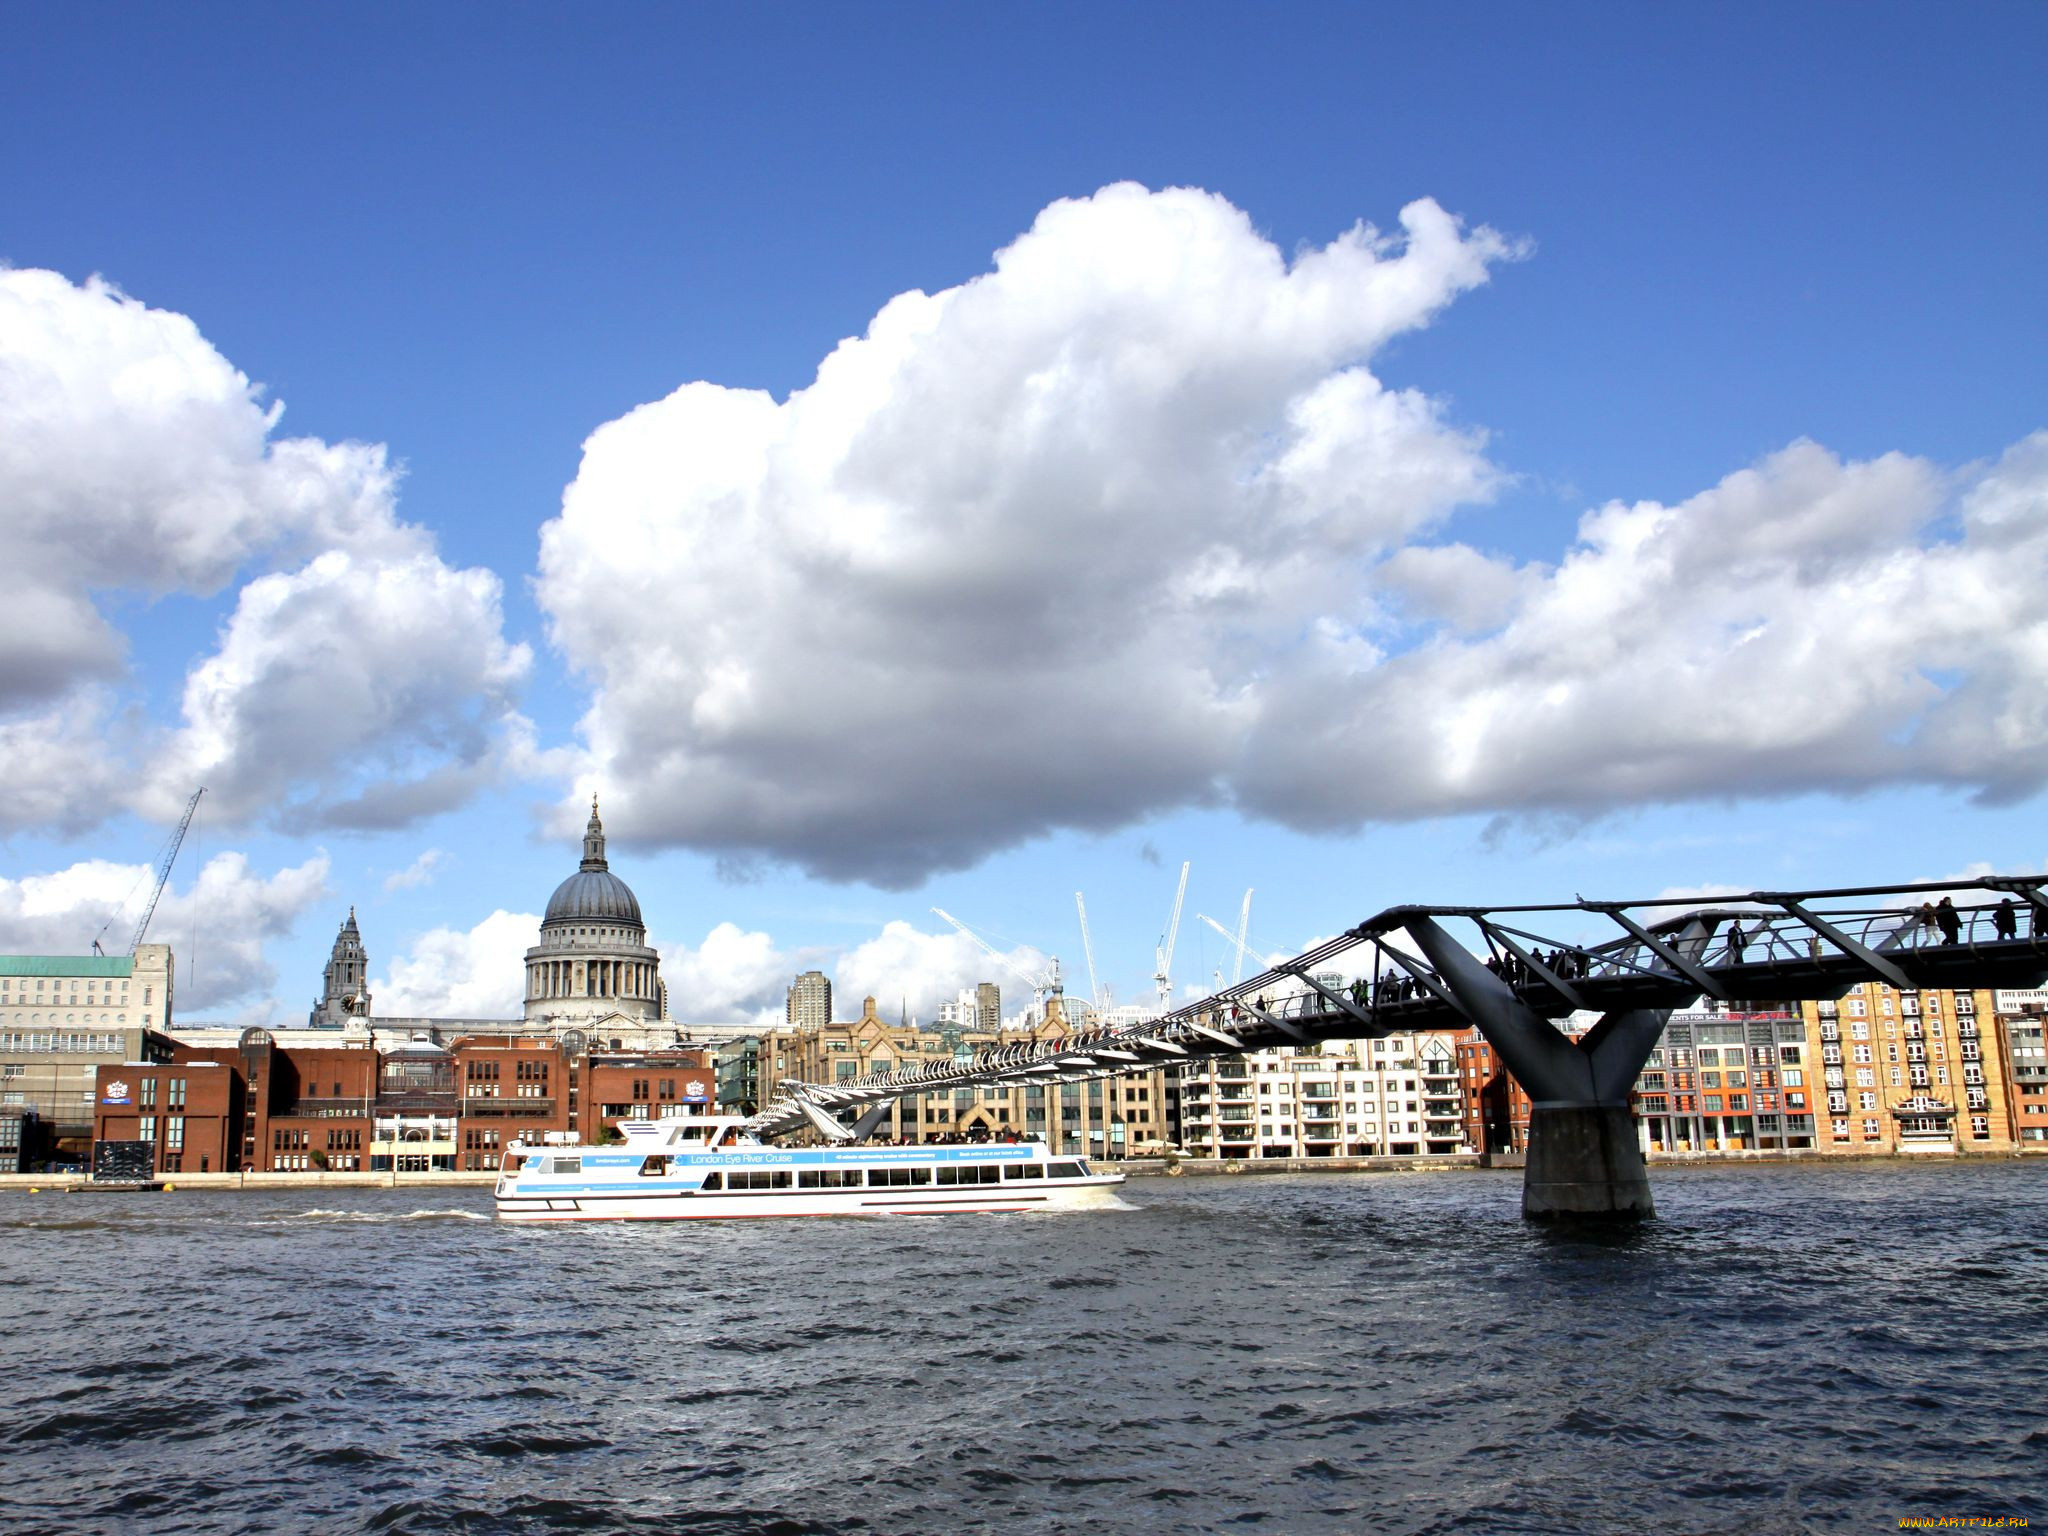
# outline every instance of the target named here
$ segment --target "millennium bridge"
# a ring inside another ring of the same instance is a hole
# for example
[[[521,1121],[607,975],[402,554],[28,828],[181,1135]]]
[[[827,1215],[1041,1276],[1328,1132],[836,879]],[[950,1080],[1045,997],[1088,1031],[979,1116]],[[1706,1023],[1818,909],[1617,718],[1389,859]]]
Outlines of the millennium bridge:
[[[1810,891],[1623,901],[1576,900],[1548,906],[1396,906],[1243,982],[1141,1024],[989,1049],[972,1061],[905,1069],[832,1084],[789,1080],[749,1126],[766,1137],[809,1129],[840,1142],[867,1138],[900,1099],[973,1087],[1064,1084],[1272,1047],[1476,1026],[1533,1102],[1522,1209],[1526,1217],[1636,1218],[1655,1214],[1644,1158],[1636,1137],[1629,1092],[1671,1014],[1700,1000],[1826,1000],[1874,979],[1901,989],[2032,988],[2048,977],[2048,875]],[[1599,1021],[1575,1039],[1550,1021],[1590,1011]],[[1588,942],[1584,930],[1605,925],[1617,932]]]

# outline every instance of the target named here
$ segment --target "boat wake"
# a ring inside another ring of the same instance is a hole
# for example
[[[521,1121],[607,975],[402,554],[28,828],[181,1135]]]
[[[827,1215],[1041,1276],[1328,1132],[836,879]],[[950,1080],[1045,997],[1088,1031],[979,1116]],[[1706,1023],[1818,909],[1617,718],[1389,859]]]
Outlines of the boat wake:
[[[319,1220],[337,1222],[379,1224],[392,1222],[434,1220],[491,1221],[491,1214],[459,1209],[420,1209],[402,1213],[391,1213],[315,1208],[294,1214],[291,1220]]]

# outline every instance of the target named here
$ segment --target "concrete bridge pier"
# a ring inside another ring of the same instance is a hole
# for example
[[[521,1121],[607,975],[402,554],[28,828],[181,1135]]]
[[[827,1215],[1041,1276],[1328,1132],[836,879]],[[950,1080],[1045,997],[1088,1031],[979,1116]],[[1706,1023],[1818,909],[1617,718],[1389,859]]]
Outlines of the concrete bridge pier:
[[[1637,1141],[1629,1095],[1641,1067],[1661,1035],[1670,1010],[1640,1009],[1609,1012],[1577,1043],[1517,998],[1512,989],[1428,916],[1416,916],[1404,925],[1461,1011],[1473,1021],[1532,1100],[1530,1143],[1525,1169],[1523,1215],[1536,1220],[1633,1220],[1655,1215],[1645,1162]]]
[[[1533,1105],[1523,1195],[1523,1216],[1535,1220],[1570,1219],[1642,1219],[1656,1214],[1645,1162],[1636,1138],[1633,1114],[1626,1105]]]

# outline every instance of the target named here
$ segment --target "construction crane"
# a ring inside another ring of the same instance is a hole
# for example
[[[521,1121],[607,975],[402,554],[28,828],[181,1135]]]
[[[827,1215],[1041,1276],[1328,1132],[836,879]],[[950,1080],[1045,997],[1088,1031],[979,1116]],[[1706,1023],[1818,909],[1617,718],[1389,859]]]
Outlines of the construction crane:
[[[1058,997],[1064,994],[1058,958],[1049,956],[1047,970],[1036,973],[1028,970],[944,909],[933,907],[931,911],[975,944],[994,960],[1017,976],[1033,989],[1033,1016],[1041,1020],[1045,1015],[1045,1002],[1048,996]]]
[[[1249,918],[1254,888],[1247,888],[1241,906],[1240,920],[1235,941],[1237,959],[1232,978],[1233,986],[1242,979],[1242,970],[1247,951],[1246,947],[1249,925]]]
[[[190,798],[178,826],[168,840],[156,863],[154,885],[127,951],[132,958],[144,939],[171,872],[172,867],[206,788],[202,785]],[[101,941],[118,916],[118,912],[109,918],[93,941],[94,954],[105,954]]]
[[[1163,1012],[1170,1009],[1172,1001],[1171,964],[1179,926],[1190,866],[1184,861],[1167,929],[1156,952],[1156,969],[1154,977],[1159,1003]]]
[[[1075,895],[1086,964],[1089,978],[1091,1003],[1099,1013],[1106,1013],[1110,1005],[1109,995],[1098,981],[1083,893],[1078,891]]]
[[[1241,980],[1245,960],[1252,954],[1247,940],[1249,909],[1251,893],[1247,891],[1238,931],[1235,935],[1216,920],[1204,914],[1198,914],[1198,920],[1206,924],[1234,947],[1236,956],[1232,979],[1232,985]]]

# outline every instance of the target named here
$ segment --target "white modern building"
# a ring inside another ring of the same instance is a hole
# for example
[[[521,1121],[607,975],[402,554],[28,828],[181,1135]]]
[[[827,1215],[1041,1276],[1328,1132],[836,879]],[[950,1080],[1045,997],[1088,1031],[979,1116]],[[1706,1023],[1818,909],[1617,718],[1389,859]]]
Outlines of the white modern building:
[[[1316,1047],[1266,1050],[1182,1067],[1179,1080],[1180,1142],[1191,1155],[1232,1159],[1442,1155],[1468,1151],[1454,1049],[1448,1036],[1427,1033],[1372,1040],[1333,1040]]]

